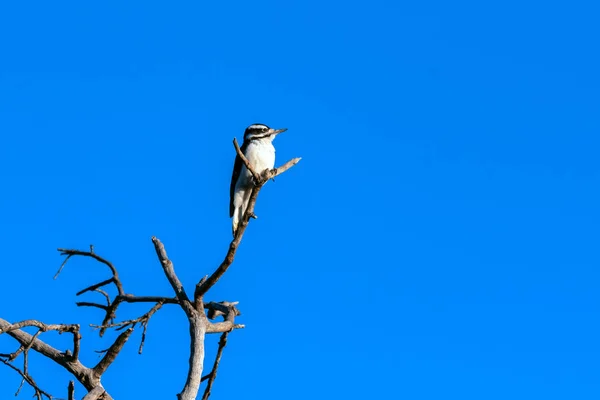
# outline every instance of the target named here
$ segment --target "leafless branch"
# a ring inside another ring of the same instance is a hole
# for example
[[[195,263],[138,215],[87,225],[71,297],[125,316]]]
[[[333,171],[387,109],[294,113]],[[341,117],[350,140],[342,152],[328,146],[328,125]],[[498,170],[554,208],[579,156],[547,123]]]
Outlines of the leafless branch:
[[[100,325],[90,324],[90,326],[98,329],[103,328],[118,328],[126,326],[134,326],[138,323],[142,323],[147,322],[152,315],[161,308],[164,303],[161,301],[155,305],[152,309],[145,314],[135,319],[128,320],[120,322],[107,325]]]
[[[100,385],[98,385],[90,391],[88,393],[86,396],[84,396],[82,400],[97,400],[101,399],[103,395],[106,397],[106,392],[104,388]]]
[[[106,300],[107,306],[110,306],[111,301],[109,296],[108,293],[103,290],[98,288],[99,289],[94,289],[94,291],[99,293],[104,296],[105,300]]]
[[[106,305],[87,301],[76,302],[77,306],[103,309],[104,316],[101,324],[92,326],[98,329],[101,337],[107,329],[123,330],[107,350],[100,361],[92,368],[85,366],[79,359],[81,335],[77,324],[45,324],[36,320],[26,320],[12,324],[0,318],[0,334],[6,333],[19,343],[19,348],[12,353],[0,354],[0,360],[22,376],[21,387],[25,381],[34,389],[38,400],[44,396],[51,400],[50,395],[39,388],[29,373],[28,360],[29,351],[33,350],[61,365],[79,381],[88,392],[83,400],[113,400],[100,383],[102,376],[115,360],[137,326],[141,325],[143,329],[138,353],[142,353],[149,319],[165,304],[177,304],[184,312],[189,322],[190,344],[189,366],[185,385],[177,397],[181,400],[196,400],[201,381],[208,380],[203,400],[210,396],[229,333],[245,326],[235,323],[235,318],[241,314],[237,307],[238,302],[204,302],[204,297],[232,264],[250,218],[254,215],[254,209],[258,194],[266,182],[297,164],[301,158],[292,159],[280,167],[256,172],[234,139],[234,149],[254,178],[249,204],[223,260],[212,274],[201,279],[196,286],[193,299],[189,298],[161,241],[155,237],[151,237],[157,256],[164,273],[174,292],[175,297],[153,296],[137,296],[126,294],[116,268],[111,262],[95,253],[92,245],[88,251],[58,248],[62,255],[66,256],[56,274],[56,279],[73,256],[89,257],[108,267],[111,273],[111,277],[88,286],[77,292],[77,296],[96,291],[104,297]],[[217,354],[210,373],[202,377],[204,357],[204,341],[206,333],[222,333]],[[73,350],[60,351],[39,339],[40,334],[52,330],[73,335]],[[140,317],[115,323],[117,309],[124,303],[153,303],[152,308]],[[23,354],[23,370],[16,367],[11,362]],[[74,400],[74,382],[70,381],[68,388],[68,399]],[[117,293],[112,300],[105,287],[114,285]],[[39,330],[33,335],[23,331],[23,327],[35,327]],[[221,322],[209,322],[219,317],[224,317]]]
[[[24,327],[31,326],[39,328],[43,332],[55,330],[61,333],[66,332],[73,332],[79,330],[79,325],[73,324],[74,325],[52,324],[45,324],[39,321],[35,320],[26,320],[12,324],[8,327],[4,328],[0,327],[0,334],[9,332],[20,329]]]
[[[84,251],[72,249],[68,249],[60,248],[57,250],[63,255],[67,256],[60,268],[55,277],[57,277],[60,272],[65,265],[69,258],[73,256],[81,256],[90,257],[108,266],[111,271],[112,275],[112,279],[118,291],[119,295],[124,295],[123,288],[117,271],[113,264],[104,258],[99,256],[93,252],[93,246],[89,246],[91,251]]]
[[[102,309],[105,311],[108,311],[110,307],[96,303],[90,302],[76,302],[76,305],[80,307],[94,307]]]
[[[187,317],[189,322],[190,342],[190,351],[188,375],[183,389],[178,395],[178,400],[195,400],[199,389],[204,357],[204,339],[207,327],[206,318],[203,312],[198,312],[194,306],[190,301],[181,283],[175,273],[173,264],[168,257],[164,246],[158,238],[152,236],[152,241],[155,247],[157,255],[165,274],[177,297],[180,305]],[[195,296],[200,303],[203,300],[199,297]]]
[[[240,302],[228,302],[225,301],[221,302],[210,302],[203,307],[208,310],[208,315],[207,313],[208,318],[212,320],[219,316],[223,316],[230,312],[231,307],[233,307],[236,313],[235,315],[238,316],[242,313],[234,307]]]
[[[59,275],[62,271],[62,270],[68,261],[70,259],[71,255],[67,255],[63,262],[60,266],[53,279],[57,279]]]
[[[14,396],[18,396],[24,382],[26,382],[34,389],[36,398],[39,400],[41,400],[43,396],[51,400],[53,397],[48,393],[40,388],[31,376],[24,370],[22,370],[12,364],[8,361],[4,359],[0,358],[1,362],[21,375],[22,381],[17,390]]]
[[[197,292],[199,296],[203,296],[221,277],[228,269],[234,261],[235,255],[249,221],[250,216],[254,215],[254,209],[258,194],[263,185],[270,179],[285,172],[299,162],[302,158],[294,158],[280,167],[269,170],[266,170],[261,173],[260,178],[256,178],[256,185],[252,189],[251,195],[245,216],[240,222],[234,238],[231,243],[223,261],[219,266],[200,288]],[[257,174],[252,169],[247,159],[241,157],[249,170],[250,170],[254,177]],[[237,144],[237,140],[234,139],[234,146],[239,155],[243,156]]]
[[[129,303],[156,303],[160,302],[164,304],[179,304],[179,299],[171,297],[153,296],[135,296],[128,294],[121,296],[119,296],[120,300],[121,301]]]
[[[209,374],[202,378],[202,382],[203,380],[208,379],[207,387],[206,388],[202,400],[207,400],[211,393],[212,386],[217,375],[217,372],[222,355],[222,353],[227,343],[227,337],[230,332],[224,332],[221,336],[217,353],[213,366],[212,370]]]
[[[229,332],[235,329],[240,329],[246,327],[243,325],[235,325],[235,317],[241,314],[234,305],[238,303],[236,302],[232,303],[224,302],[219,303],[211,302],[204,307],[209,308],[209,313],[214,315],[217,313],[222,314],[224,318],[224,322],[212,323],[208,323],[206,333],[220,333]],[[213,309],[217,312],[212,312]]]
[[[90,286],[76,293],[77,297],[83,294],[88,291],[93,291],[100,288],[101,287],[115,282],[115,278],[111,276],[111,278]]]
[[[79,353],[81,336],[79,332],[80,328],[78,324],[45,324],[36,320],[25,320],[20,322],[12,324],[3,328],[0,325],[0,334],[9,333],[16,330],[20,330],[21,328],[31,326],[39,328],[39,330],[32,338],[29,344],[24,348],[25,352],[31,347],[40,333],[50,331],[58,331],[60,334],[68,332],[73,334],[73,347],[72,358],[77,360]]]
[[[115,341],[109,348],[104,356],[93,369],[93,371],[96,375],[101,376],[114,361],[121,350],[132,333],[134,329],[132,326],[125,331],[120,334]]]
[[[125,302],[130,303],[147,302],[169,304],[179,304],[178,298],[170,298],[158,296],[136,296],[125,293],[116,268],[111,262],[93,252],[93,246],[90,246],[90,251],[86,251],[71,249],[66,249],[58,248],[62,255],[67,255],[59,271],[60,272],[69,258],[77,255],[92,258],[108,266],[112,274],[112,277],[89,286],[76,293],[79,296],[88,292],[96,291],[103,295],[106,301],[106,305],[86,301],[76,302],[77,306],[86,307],[93,307],[101,309],[106,313],[100,325],[99,335],[102,337],[106,331],[107,327],[112,325],[112,323],[116,317],[116,312],[120,304]],[[114,284],[118,293],[111,302],[110,296],[104,291],[99,289],[110,284]]]
[[[159,239],[155,237],[152,237],[152,241],[155,247],[156,252],[167,279],[171,285],[179,301],[179,303],[188,316],[193,308],[182,284],[175,273],[173,264],[168,258],[165,247]]]
[[[48,358],[63,367],[77,379],[87,390],[91,390],[95,387],[100,384],[100,377],[95,375],[91,369],[82,364],[78,358],[80,337],[78,325],[49,325],[36,320],[27,320],[12,324],[0,317],[0,332],[5,333],[15,339],[21,345],[24,359],[29,349],[33,350]],[[51,330],[55,330],[59,332],[69,332],[73,333],[74,339],[73,351],[68,350],[63,352],[49,345],[38,338],[40,332],[45,332]],[[20,329],[27,326],[36,326],[39,330],[34,336]],[[105,394],[105,400],[111,400],[110,395]],[[26,363],[23,373],[28,374]]]
[[[255,182],[260,182],[259,174],[255,171],[253,167],[243,153],[238,143],[236,138],[234,138],[233,141],[234,146],[237,154],[240,158],[248,170],[249,170],[253,177]]]
[[[121,322],[103,326],[91,324],[92,327],[97,328],[103,329],[112,328],[117,328],[117,330],[125,328],[127,326],[131,326],[132,330],[139,323],[142,325],[143,329],[139,348],[137,353],[141,354],[143,349],[144,344],[147,330],[147,325],[152,315],[161,308],[164,303],[162,300],[156,304],[145,314],[138,318]]]
[[[277,176],[282,174],[295,165],[301,160],[301,157],[297,157],[287,162],[283,165],[277,168],[271,170],[262,178],[267,180],[272,179]]]

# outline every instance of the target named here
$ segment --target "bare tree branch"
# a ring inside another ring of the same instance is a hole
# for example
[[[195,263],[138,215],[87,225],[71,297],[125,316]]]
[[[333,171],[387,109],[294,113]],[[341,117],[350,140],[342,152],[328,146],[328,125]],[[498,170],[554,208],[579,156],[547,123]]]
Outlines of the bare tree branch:
[[[203,307],[208,310],[208,318],[212,320],[219,316],[223,316],[230,312],[232,306],[237,316],[241,315],[241,313],[235,306],[240,302],[228,302],[225,301],[221,302],[210,302]]]
[[[269,172],[262,178],[267,180],[272,179],[277,176],[282,174],[295,165],[301,160],[301,157],[297,157],[287,162],[283,165],[277,168],[271,169],[273,170],[268,170]]]
[[[207,387],[206,388],[202,400],[207,400],[211,393],[212,386],[217,375],[217,372],[222,355],[222,353],[227,343],[227,337],[230,332],[224,332],[221,336],[217,353],[213,367],[211,372],[206,376],[201,379],[203,380],[208,379]]]
[[[118,273],[116,269],[112,263],[105,259],[99,256],[93,252],[93,246],[89,246],[91,251],[82,251],[73,249],[69,249],[59,248],[58,251],[60,251],[62,255],[67,255],[67,257],[61,266],[55,277],[56,278],[66,264],[69,258],[76,255],[90,257],[108,266],[111,271],[113,276],[112,278],[113,282],[117,288],[119,295],[123,295],[124,293],[122,285],[119,278]]]
[[[230,244],[229,249],[223,261],[213,273],[197,291],[197,296],[203,296],[221,277],[228,269],[234,261],[235,255],[249,221],[250,216],[254,215],[254,209],[258,194],[263,185],[269,180],[285,172],[299,162],[302,158],[295,158],[289,161],[280,167],[263,171],[258,178],[258,174],[252,168],[248,160],[243,155],[235,138],[234,141],[234,146],[238,154],[255,179],[255,186],[252,190],[248,206],[244,217],[240,222],[234,238]]]
[[[20,329],[24,327],[31,326],[39,328],[43,332],[55,330],[61,333],[66,332],[73,332],[79,330],[79,325],[73,324],[74,325],[54,324],[45,324],[39,321],[29,319],[31,320],[25,320],[20,322],[14,323],[9,326],[5,328],[0,327],[0,334],[9,332]]]
[[[22,370],[12,364],[6,360],[0,358],[0,361],[21,375],[22,381],[14,396],[18,395],[21,389],[24,382],[26,382],[34,389],[35,393],[34,395],[40,400],[42,399],[42,396],[44,396],[50,400],[53,398],[50,394],[39,388],[39,387],[31,376],[24,370]]]
[[[111,302],[110,297],[108,294],[108,293],[101,289],[97,288],[98,289],[94,289],[94,291],[99,293],[104,296],[105,300],[106,300],[107,306],[110,306]]]
[[[173,264],[168,257],[163,244],[158,238],[152,236],[152,240],[159,260],[167,278],[176,294],[180,305],[184,311],[189,321],[190,343],[190,352],[188,373],[184,387],[178,395],[178,400],[192,400],[196,399],[200,383],[204,358],[204,339],[207,326],[206,322],[206,318],[203,312],[198,312],[189,299],[181,283],[175,273]],[[198,301],[201,302],[201,297],[195,296]]]
[[[53,279],[57,279],[59,275],[62,271],[62,270],[68,261],[70,259],[71,255],[67,255],[63,262],[60,266]]]
[[[24,327],[31,326],[39,328],[39,330],[32,338],[29,344],[24,349],[26,352],[32,346],[37,337],[40,333],[54,330],[59,332],[60,335],[65,332],[69,332],[73,334],[73,347],[72,358],[77,360],[79,353],[81,336],[79,332],[80,328],[78,324],[45,324],[36,320],[26,320],[12,324],[4,328],[0,327],[0,334],[5,333],[9,333],[13,331],[18,330]]]
[[[101,287],[115,282],[115,281],[114,277],[112,277],[106,280],[90,286],[76,293],[76,296],[79,296],[83,294],[88,291],[93,291],[100,288]]]
[[[164,303],[160,300],[154,307],[145,314],[135,319],[128,320],[120,322],[107,325],[100,325],[90,324],[91,327],[98,328],[118,328],[130,325],[134,326],[138,323],[143,323],[148,321],[153,314],[161,308]]]
[[[103,395],[106,397],[106,392],[104,388],[100,385],[98,385],[90,391],[88,393],[86,396],[84,396],[82,400],[97,400],[101,399]]]
[[[255,171],[253,167],[243,153],[238,143],[236,138],[233,139],[233,144],[235,148],[237,154],[240,158],[250,173],[251,173],[253,177],[255,182],[260,182],[259,174]]]
[[[15,339],[25,349],[29,347],[35,351],[50,359],[64,368],[76,378],[87,390],[91,390],[100,384],[100,377],[93,373],[92,369],[85,366],[73,355],[79,351],[74,348],[73,352],[69,351],[62,352],[44,342],[38,338],[20,329],[14,329],[12,324],[0,317],[0,331],[4,332]],[[54,327],[57,325],[47,325],[35,320],[29,320],[18,323],[22,326],[35,326],[41,329],[41,327]],[[104,396],[106,400],[111,400],[110,395],[106,394]]]
[[[189,325],[190,339],[191,337],[190,346],[189,369],[183,390],[177,395],[178,400],[195,400],[197,396],[200,384],[203,367],[205,351],[204,350],[204,343],[206,328],[203,320],[199,316],[194,318],[189,318],[190,326]]]
[[[138,354],[141,354],[143,349],[144,344],[147,330],[147,325],[152,315],[162,307],[164,301],[160,301],[154,306],[145,314],[138,318],[121,322],[103,326],[91,324],[92,327],[97,328],[103,329],[112,328],[117,328],[117,330],[125,328],[127,326],[131,326],[132,330],[139,323],[141,323],[143,327],[143,330],[141,338],[140,345],[138,349]]]
[[[179,304],[179,300],[177,298],[157,296],[135,296],[128,294],[122,296],[118,296],[123,302],[132,303],[148,302],[152,303],[156,303],[161,302],[164,304]]]
[[[153,236],[152,239],[157,255],[165,274],[175,293],[179,301],[179,303],[188,316],[193,309],[190,301],[181,283],[174,270],[173,263],[169,260],[164,246],[159,239]]]
[[[104,305],[92,302],[76,302],[77,306],[86,307],[94,307],[104,310],[105,315],[100,328],[99,335],[102,337],[106,331],[107,327],[112,325],[112,321],[116,318],[116,312],[120,304],[124,302],[130,303],[147,302],[169,304],[179,304],[179,298],[170,298],[158,296],[136,296],[125,293],[116,268],[111,262],[93,252],[93,246],[90,246],[90,251],[85,251],[70,249],[58,249],[62,255],[68,255],[57,273],[57,277],[69,258],[75,255],[90,257],[108,266],[112,273],[112,277],[95,284],[88,286],[75,294],[78,296],[88,292],[97,291],[105,297],[107,305]],[[112,302],[107,293],[99,288],[110,284],[114,284],[118,293]]]
[[[235,325],[235,317],[241,314],[234,305],[238,302],[232,303],[225,302],[219,303],[212,302],[207,305],[209,309],[218,310],[217,312],[223,314],[224,318],[224,322],[214,323],[208,323],[206,333],[220,333],[229,332],[235,329],[238,329],[246,327],[243,325]],[[227,305],[223,304],[226,303]]]
[[[115,341],[111,346],[106,352],[104,356],[93,369],[93,371],[96,375],[101,376],[114,361],[121,350],[132,333],[134,329],[132,326],[125,331],[120,334]]]
[[[90,302],[76,302],[76,305],[79,307],[94,307],[102,309],[105,311],[108,311],[110,307],[111,306],[107,306],[96,303]]]
[[[101,324],[92,326],[98,329],[101,337],[107,329],[123,330],[109,347],[100,361],[92,368],[86,367],[79,359],[81,337],[78,324],[45,324],[36,320],[26,320],[12,324],[0,318],[0,334],[6,333],[19,343],[19,348],[12,353],[0,354],[0,361],[20,374],[23,379],[17,393],[26,381],[34,389],[36,397],[41,400],[44,396],[51,400],[50,395],[39,388],[29,373],[28,360],[29,351],[33,350],[59,364],[74,376],[88,392],[83,400],[113,400],[101,384],[101,377],[113,363],[139,323],[143,329],[138,353],[142,352],[150,318],[165,304],[178,304],[184,312],[188,320],[190,337],[190,350],[188,374],[183,389],[177,396],[179,400],[196,400],[202,380],[209,380],[202,400],[207,400],[211,393],[228,335],[232,330],[245,328],[234,319],[242,313],[236,308],[238,302],[214,302],[204,303],[204,296],[216,283],[232,264],[250,218],[254,216],[254,209],[259,192],[266,182],[297,164],[301,158],[292,159],[280,167],[261,171],[254,170],[235,139],[233,143],[237,154],[254,178],[248,206],[224,259],[212,274],[201,279],[196,286],[193,300],[189,298],[161,241],[155,237],[151,237],[156,253],[165,275],[174,292],[176,297],[152,296],[134,296],[125,292],[117,270],[111,262],[96,254],[92,244],[89,251],[59,248],[61,255],[66,256],[54,278],[57,278],[69,260],[74,256],[89,257],[107,266],[111,272],[111,277],[88,286],[77,292],[77,296],[96,291],[104,297],[106,304],[85,301],[77,302],[77,306],[99,308],[105,313]],[[204,342],[206,333],[222,333],[212,371],[203,378],[202,374],[205,354]],[[122,303],[153,303],[152,308],[140,317],[115,323],[117,309]],[[73,350],[60,351],[39,339],[40,334],[52,330],[73,335]],[[16,367],[11,362],[23,354],[23,370]],[[114,284],[117,293],[112,300],[105,287]],[[68,388],[68,399],[74,400],[74,382],[70,381]],[[35,327],[39,330],[33,335],[23,331],[23,327]],[[209,322],[219,317],[224,317],[222,322]]]

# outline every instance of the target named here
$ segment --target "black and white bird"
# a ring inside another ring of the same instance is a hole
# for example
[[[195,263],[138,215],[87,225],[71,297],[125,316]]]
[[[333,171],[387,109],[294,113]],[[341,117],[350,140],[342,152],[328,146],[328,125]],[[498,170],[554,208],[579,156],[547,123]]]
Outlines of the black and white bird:
[[[242,145],[241,150],[252,166],[255,172],[259,174],[266,169],[270,169],[274,168],[275,160],[275,149],[272,142],[277,135],[287,130],[287,128],[281,129],[273,129],[263,124],[252,124],[246,128]],[[250,198],[253,181],[252,174],[247,169],[240,157],[236,156],[230,187],[230,217],[232,217],[232,225],[233,235],[235,236],[238,226],[246,211]]]

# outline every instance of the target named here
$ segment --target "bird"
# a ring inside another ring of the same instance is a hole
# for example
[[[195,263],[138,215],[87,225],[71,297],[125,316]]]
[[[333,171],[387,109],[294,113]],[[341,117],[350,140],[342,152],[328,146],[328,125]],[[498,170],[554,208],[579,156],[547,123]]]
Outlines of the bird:
[[[279,134],[286,131],[288,128],[278,129],[274,129],[264,124],[256,123],[247,127],[244,134],[243,144],[240,149],[251,165],[256,173],[260,174],[266,169],[270,169],[274,168],[275,160],[275,149],[272,143],[275,137]],[[251,172],[247,169],[239,155],[236,154],[230,187],[230,218],[232,218],[232,232],[235,237],[239,224],[246,212],[254,183]]]

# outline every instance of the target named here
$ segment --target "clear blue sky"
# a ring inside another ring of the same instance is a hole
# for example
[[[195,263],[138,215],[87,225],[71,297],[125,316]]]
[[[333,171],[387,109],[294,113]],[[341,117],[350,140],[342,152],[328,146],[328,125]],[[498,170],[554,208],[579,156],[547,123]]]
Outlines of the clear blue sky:
[[[74,307],[75,291],[107,276],[100,266],[74,259],[57,282],[51,279],[61,262],[56,247],[86,248],[90,244],[119,267],[127,293],[171,295],[149,240],[153,234],[162,239],[187,290],[219,264],[229,243],[228,194],[234,151],[230,141],[254,121],[290,130],[276,139],[278,163],[302,155],[302,163],[265,187],[235,263],[207,300],[239,300],[246,329],[232,333],[213,392],[214,399],[596,399],[600,396],[599,291],[600,77],[598,6],[589,1],[416,2],[296,1],[209,2],[5,2],[0,8],[0,167],[3,175],[0,202],[0,242],[3,270],[0,316],[12,321],[36,317],[48,322],[80,322],[84,327],[83,360],[90,365],[99,359],[92,351],[108,347],[86,327],[100,318],[99,312]],[[183,312],[173,307],[160,311],[150,323],[144,354],[137,356],[138,331],[103,381],[115,398],[172,399],[184,383],[189,344]],[[33,356],[30,367],[42,388],[64,398],[68,375]],[[13,371],[0,367],[0,398],[11,398],[20,380]],[[51,344],[68,346],[68,337],[46,335]],[[14,342],[0,336],[0,351],[14,351]],[[119,314],[124,318],[145,312],[146,306]],[[208,359],[213,356],[217,337],[210,337]]]

